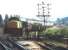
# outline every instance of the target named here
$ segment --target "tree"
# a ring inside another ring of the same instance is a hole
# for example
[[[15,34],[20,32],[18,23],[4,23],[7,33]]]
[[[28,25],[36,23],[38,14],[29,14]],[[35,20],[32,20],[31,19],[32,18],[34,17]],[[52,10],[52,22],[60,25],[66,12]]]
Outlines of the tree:
[[[33,23],[35,24],[32,24],[32,31],[42,31],[43,29],[43,28],[42,24],[37,23]]]
[[[28,25],[28,23],[26,21],[22,21],[22,24],[25,29]]]
[[[14,20],[20,21],[19,17],[17,16],[13,16],[9,18],[9,21]]]
[[[4,21],[5,23],[6,25],[9,19],[8,15],[6,13]]]
[[[56,23],[56,24],[65,25],[63,26],[68,26],[68,17],[64,17],[64,18],[59,19],[61,18],[57,18]]]
[[[3,21],[1,13],[0,16],[0,26],[3,26]]]
[[[68,37],[68,28],[64,28],[62,29],[61,30],[61,35],[65,36],[63,37]]]

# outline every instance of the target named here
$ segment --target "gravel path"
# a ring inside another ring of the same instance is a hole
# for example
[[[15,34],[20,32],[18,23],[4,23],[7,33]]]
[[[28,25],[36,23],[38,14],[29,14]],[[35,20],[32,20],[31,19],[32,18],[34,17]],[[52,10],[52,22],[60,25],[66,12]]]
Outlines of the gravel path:
[[[18,43],[31,50],[43,50],[43,48],[38,45],[38,44],[33,41],[18,41]]]

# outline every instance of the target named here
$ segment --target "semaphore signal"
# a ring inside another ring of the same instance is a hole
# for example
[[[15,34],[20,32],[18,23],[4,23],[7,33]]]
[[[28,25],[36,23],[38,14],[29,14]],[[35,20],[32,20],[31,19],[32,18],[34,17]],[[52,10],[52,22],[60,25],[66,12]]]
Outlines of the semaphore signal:
[[[50,14],[50,4],[48,3],[44,3],[42,0],[42,4],[39,3],[37,4],[38,8],[38,13],[37,17],[43,17],[44,21],[44,26],[45,28],[43,29],[46,29],[47,22],[46,22],[48,17],[52,16]],[[41,10],[41,11],[40,12],[40,10]]]

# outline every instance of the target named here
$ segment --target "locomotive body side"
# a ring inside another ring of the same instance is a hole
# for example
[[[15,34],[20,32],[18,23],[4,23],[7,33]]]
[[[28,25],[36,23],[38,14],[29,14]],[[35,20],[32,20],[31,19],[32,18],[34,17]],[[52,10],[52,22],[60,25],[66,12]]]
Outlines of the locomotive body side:
[[[22,23],[23,22],[19,21],[12,20],[8,22],[7,23],[4,29],[4,33],[7,34],[11,35],[12,36],[21,36],[22,34]]]

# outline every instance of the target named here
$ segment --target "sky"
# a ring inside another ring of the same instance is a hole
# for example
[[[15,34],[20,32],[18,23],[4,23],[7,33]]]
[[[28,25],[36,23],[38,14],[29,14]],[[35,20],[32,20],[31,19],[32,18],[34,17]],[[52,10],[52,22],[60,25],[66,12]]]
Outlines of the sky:
[[[42,3],[42,1],[44,1],[46,3],[50,3],[51,4],[50,8],[51,8],[50,12],[52,13],[50,13],[51,17],[50,16],[51,20],[55,20],[56,18],[60,18],[67,17],[68,15],[68,5],[67,7],[68,3],[68,0],[4,0],[0,0],[0,15],[1,13],[4,19],[5,14],[8,14],[9,16],[12,15],[20,15],[21,17],[32,18],[38,19],[38,17],[36,17],[37,13],[37,5],[38,3]]]

